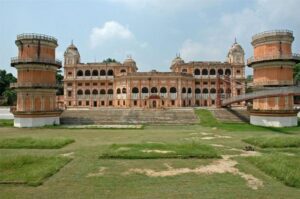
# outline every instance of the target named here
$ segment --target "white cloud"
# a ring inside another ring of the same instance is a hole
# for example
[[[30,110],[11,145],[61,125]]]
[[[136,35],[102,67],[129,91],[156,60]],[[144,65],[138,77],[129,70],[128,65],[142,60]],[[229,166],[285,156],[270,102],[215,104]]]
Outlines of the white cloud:
[[[94,27],[90,35],[90,39],[91,47],[94,48],[98,46],[103,44],[105,42],[111,40],[130,40],[134,38],[134,34],[126,27],[119,23],[115,21],[108,21],[101,27]]]

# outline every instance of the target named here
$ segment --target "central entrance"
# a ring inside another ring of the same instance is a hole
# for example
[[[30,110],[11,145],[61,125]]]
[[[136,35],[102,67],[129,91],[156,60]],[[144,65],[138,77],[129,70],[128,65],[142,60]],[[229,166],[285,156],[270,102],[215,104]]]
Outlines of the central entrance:
[[[149,98],[149,103],[150,101],[149,106],[151,108],[159,108],[160,104],[160,97],[157,95],[151,95]]]
[[[157,103],[156,100],[153,100],[152,104],[152,108],[156,108],[157,107]]]

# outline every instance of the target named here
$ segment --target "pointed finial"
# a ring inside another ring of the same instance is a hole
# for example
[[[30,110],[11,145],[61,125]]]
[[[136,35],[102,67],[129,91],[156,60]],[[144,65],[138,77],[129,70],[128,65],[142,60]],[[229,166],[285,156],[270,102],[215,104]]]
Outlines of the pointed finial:
[[[73,38],[71,41],[71,45],[73,45]]]
[[[235,36],[235,42],[233,43],[237,44],[237,38]]]

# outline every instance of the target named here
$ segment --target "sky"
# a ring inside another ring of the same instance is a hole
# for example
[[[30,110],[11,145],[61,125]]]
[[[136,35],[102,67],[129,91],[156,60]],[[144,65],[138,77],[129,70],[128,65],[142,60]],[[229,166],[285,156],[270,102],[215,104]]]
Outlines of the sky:
[[[79,50],[81,57],[81,62],[99,62],[109,57],[123,62],[129,55],[135,60],[140,71],[149,71],[153,69],[160,71],[169,71],[171,62],[178,53],[186,62],[193,61],[225,61],[229,49],[236,38],[238,43],[245,49],[246,59],[252,56],[253,50],[251,39],[254,34],[275,29],[288,29],[294,32],[295,40],[293,46],[293,53],[300,53],[300,31],[299,0],[0,0],[0,68],[16,74],[16,70],[10,66],[10,58],[17,56],[17,48],[14,42],[18,34],[25,33],[35,33],[46,34],[57,38],[59,45],[56,51],[57,58],[63,60],[64,52],[72,40]],[[251,69],[247,68],[245,73],[252,74]]]

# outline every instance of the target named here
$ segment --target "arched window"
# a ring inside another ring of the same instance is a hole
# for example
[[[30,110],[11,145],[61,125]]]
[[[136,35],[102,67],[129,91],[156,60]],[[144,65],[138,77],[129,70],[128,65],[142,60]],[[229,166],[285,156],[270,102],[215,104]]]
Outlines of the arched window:
[[[187,69],[182,69],[182,73],[187,73]]]
[[[192,89],[190,88],[188,88],[188,93],[192,93]]]
[[[231,93],[231,89],[229,88],[227,88],[226,91],[227,94]]]
[[[208,75],[208,70],[207,69],[203,69],[202,71],[202,75]]]
[[[216,75],[216,73],[215,69],[211,69],[210,71],[210,75]]]
[[[194,75],[200,75],[200,70],[199,69],[195,69],[194,71]]]
[[[204,88],[203,91],[203,93],[207,94],[208,93],[208,89],[206,88]]]
[[[186,88],[184,86],[182,89],[182,93],[186,93]]]
[[[160,89],[160,93],[167,93],[167,89],[165,87],[161,87]]]
[[[101,70],[100,72],[100,76],[105,76],[106,75],[106,71],[105,70]]]
[[[101,95],[105,95],[106,93],[105,89],[101,89],[100,92]]]
[[[126,88],[123,88],[122,91],[123,94],[127,93],[126,92]]]
[[[170,93],[176,93],[177,91],[175,87],[171,87],[170,89]]]
[[[83,95],[83,91],[82,90],[78,90],[77,93],[77,95]]]
[[[196,88],[195,91],[196,94],[200,94],[201,92],[202,91],[198,88]]]
[[[152,87],[151,89],[151,93],[157,93],[158,91],[156,87]]]
[[[126,71],[127,70],[123,69],[119,72],[124,73],[126,73]]]
[[[121,94],[121,89],[119,87],[117,90],[117,94]]]
[[[148,93],[149,92],[147,87],[143,87],[142,89],[142,93]]]
[[[219,93],[224,93],[224,89],[222,88],[220,88],[219,91]]]
[[[91,74],[90,70],[86,70],[85,72],[85,76],[91,76]]]
[[[98,94],[98,90],[94,89],[92,92],[93,95],[97,95]]]
[[[107,93],[109,94],[113,94],[113,89],[108,89]]]
[[[222,69],[218,69],[218,75],[223,75],[224,74]]]
[[[81,70],[77,71],[77,76],[83,76],[83,72],[84,71]]]
[[[90,90],[85,90],[85,95],[90,95]]]
[[[109,69],[111,70],[108,70],[107,75],[109,76],[113,76],[114,75],[113,70]]]
[[[132,93],[139,93],[139,89],[136,87],[135,87],[132,89]]]
[[[231,70],[230,69],[226,69],[225,71],[225,75],[230,76],[231,74]]]
[[[92,76],[98,76],[98,71],[97,70],[93,70],[92,72]]]
[[[215,92],[216,94],[216,89],[215,88],[211,88],[210,91],[210,93],[214,94]]]

